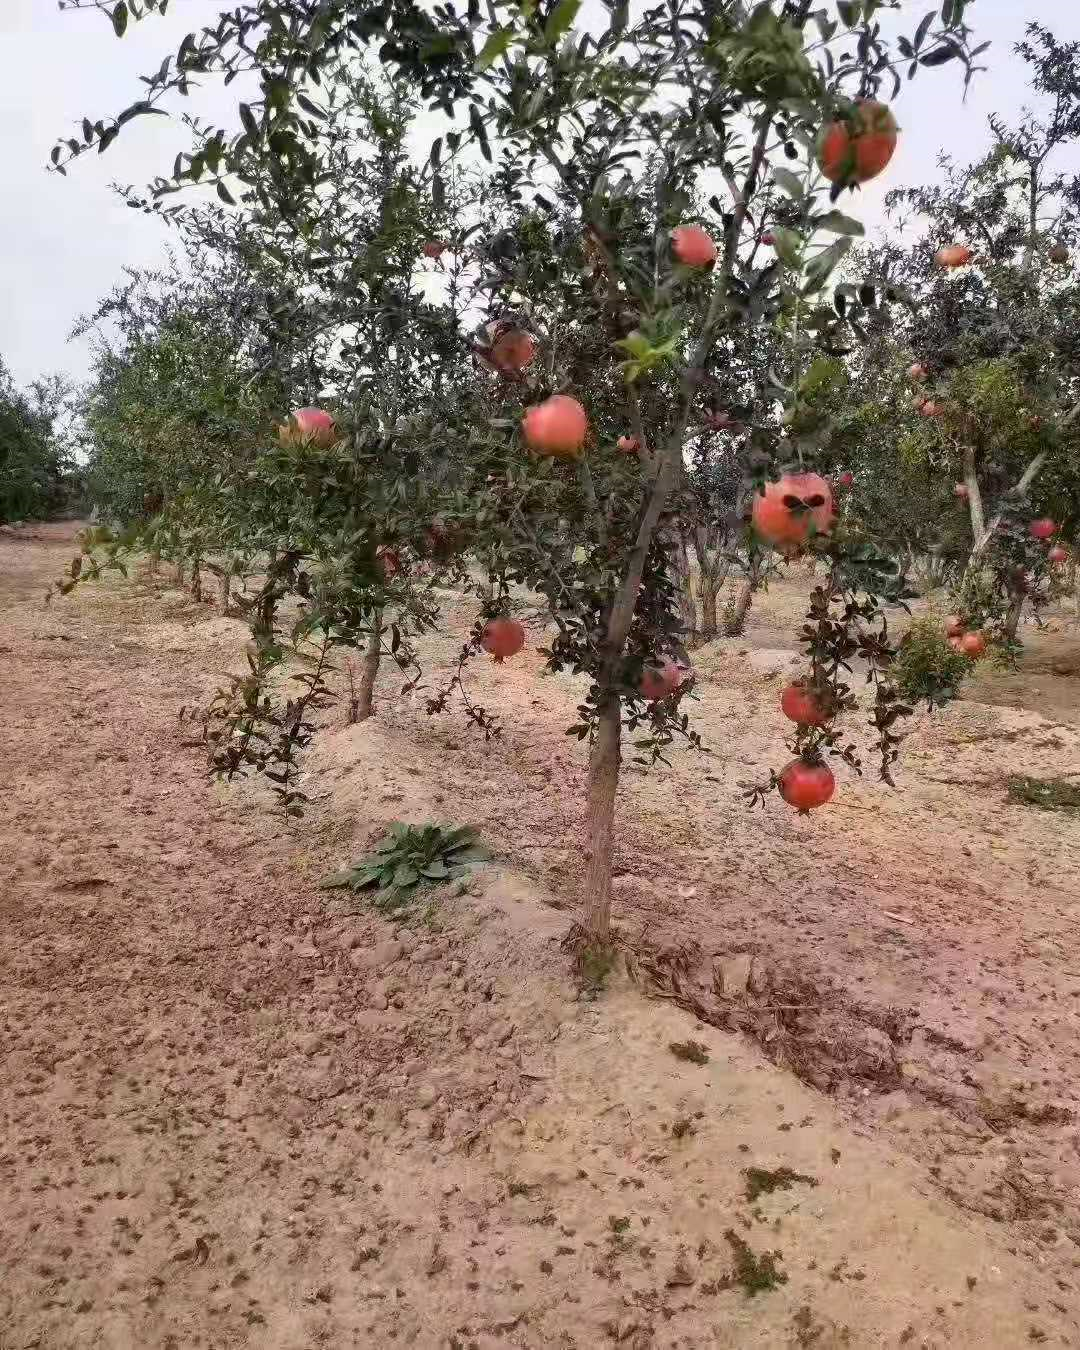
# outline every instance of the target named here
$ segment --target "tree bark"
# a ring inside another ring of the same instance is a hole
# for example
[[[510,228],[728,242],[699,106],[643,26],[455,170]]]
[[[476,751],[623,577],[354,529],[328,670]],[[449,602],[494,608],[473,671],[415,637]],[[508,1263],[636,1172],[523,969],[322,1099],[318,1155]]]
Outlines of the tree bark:
[[[591,941],[606,946],[610,935],[610,917],[614,814],[621,762],[621,698],[610,692],[600,705],[596,732],[589,759],[586,834],[590,847],[585,880],[585,927]]]
[[[680,613],[687,641],[698,633],[698,622],[697,607],[693,592],[690,562],[685,537],[680,533],[671,537],[670,555],[673,559],[678,581],[678,601]]]
[[[718,588],[713,579],[702,574],[699,581],[702,617],[701,631],[704,639],[711,640],[717,636],[718,632],[717,603]]]
[[[1007,640],[1011,642],[1015,640],[1025,598],[1024,593],[1014,597],[1010,604],[1005,620],[1004,629]]]
[[[730,636],[736,636],[742,633],[745,625],[746,617],[751,606],[754,589],[753,579],[747,578],[741,584],[729,617],[725,617],[725,635]]]
[[[361,674],[355,701],[355,721],[367,720],[373,713],[373,693],[380,665],[382,636],[382,611],[377,611],[361,667]]]
[[[177,584],[182,588],[185,581],[185,565],[182,560],[175,563],[175,579]]]
[[[223,571],[219,578],[219,597],[221,608],[223,614],[228,614],[230,608],[231,598],[231,573]]]
[[[203,597],[202,593],[201,566],[199,558],[196,557],[192,562],[191,577],[191,591],[193,599],[197,602],[201,602]]]

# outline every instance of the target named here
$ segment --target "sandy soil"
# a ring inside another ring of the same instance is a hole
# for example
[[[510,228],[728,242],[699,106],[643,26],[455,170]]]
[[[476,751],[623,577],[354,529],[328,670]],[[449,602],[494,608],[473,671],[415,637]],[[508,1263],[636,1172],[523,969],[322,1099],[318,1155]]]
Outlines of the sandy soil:
[[[40,595],[70,554],[71,526],[49,526],[0,537],[0,669],[7,698],[8,775],[0,833],[0,1348],[375,1347],[811,1347],[1080,1345],[1077,1092],[1077,824],[1003,802],[1006,772],[1078,772],[1079,717],[1039,639],[1031,645],[1055,691],[1041,713],[1024,707],[1022,678],[919,723],[906,749],[902,791],[846,780],[831,811],[801,821],[777,803],[748,814],[738,788],[785,755],[775,701],[796,587],[774,587],[746,639],[700,651],[698,720],[711,757],[677,756],[672,771],[628,772],[619,833],[618,922],[659,978],[728,1032],[623,985],[595,1004],[576,997],[558,947],[580,878],[583,748],[561,735],[579,690],[570,679],[538,679],[539,658],[476,668],[477,694],[508,717],[502,739],[487,746],[452,718],[430,720],[387,673],[374,722],[343,728],[337,712],[308,759],[309,816],[286,830],[260,787],[210,785],[187,717],[238,659],[244,629],[158,584],[110,582],[43,610]],[[399,926],[315,885],[393,817],[477,822],[500,860],[464,892]],[[801,1175],[750,1199],[757,1168]],[[707,1049],[704,1065],[675,1058],[668,1046],[691,1037]],[[456,636],[430,644],[431,679],[457,648]]]

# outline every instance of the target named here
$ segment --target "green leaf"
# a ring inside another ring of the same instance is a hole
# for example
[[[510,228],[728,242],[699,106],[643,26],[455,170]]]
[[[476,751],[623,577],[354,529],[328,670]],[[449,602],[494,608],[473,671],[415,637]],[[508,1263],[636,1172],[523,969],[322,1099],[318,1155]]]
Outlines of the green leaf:
[[[235,200],[232,196],[222,180],[219,179],[216,183],[216,191],[218,198],[228,205],[236,205]]]
[[[804,189],[803,184],[799,177],[791,171],[783,167],[774,167],[773,172],[773,179],[781,189],[795,201],[801,201],[804,195]]]
[[[127,0],[119,0],[112,13],[112,22],[115,35],[119,38],[123,37],[127,28],[129,16]]]
[[[449,875],[449,871],[444,862],[440,859],[435,859],[427,866],[422,870],[422,874],[425,878],[433,880],[441,880],[446,879]]]
[[[559,39],[572,25],[579,9],[581,0],[559,0],[558,4],[549,17],[545,25],[544,34],[546,40],[550,43],[557,43]]]
[[[800,263],[800,255],[803,242],[798,234],[785,227],[775,227],[773,231],[774,239],[774,250],[783,262],[790,267],[798,267]]]
[[[415,884],[419,879],[420,874],[414,867],[407,863],[401,863],[394,872],[391,884],[396,888],[404,888]]]
[[[476,64],[478,69],[483,70],[487,69],[508,50],[514,36],[514,28],[508,25],[497,30],[488,37],[477,58]]]
[[[354,880],[357,874],[355,868],[350,868],[343,871],[324,877],[318,884],[319,889],[331,889],[344,887],[350,885]]]
[[[818,228],[838,234],[861,237],[865,232],[862,222],[847,216],[838,210],[834,209],[814,219],[814,225]]]

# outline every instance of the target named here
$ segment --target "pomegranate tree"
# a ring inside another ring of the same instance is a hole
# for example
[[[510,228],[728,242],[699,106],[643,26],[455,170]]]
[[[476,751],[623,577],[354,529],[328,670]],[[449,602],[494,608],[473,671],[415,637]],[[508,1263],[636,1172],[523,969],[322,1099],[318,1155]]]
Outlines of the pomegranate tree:
[[[336,335],[357,359],[335,442],[293,459],[294,493],[253,484],[253,533],[262,545],[281,536],[274,585],[302,600],[303,628],[327,652],[360,644],[364,615],[417,575],[411,558],[437,515],[461,530],[480,611],[452,678],[427,701],[436,712],[460,692],[473,723],[496,735],[489,713],[468,698],[463,673],[488,640],[505,653],[519,638],[511,613],[518,586],[543,596],[551,621],[545,666],[584,677],[574,734],[589,744],[583,943],[609,944],[614,818],[626,729],[646,762],[661,761],[675,737],[697,744],[685,707],[690,681],[681,662],[677,545],[696,506],[688,481],[702,426],[717,407],[747,408],[748,420],[723,432],[741,480],[729,532],[760,578],[780,554],[812,550],[827,569],[810,598],[807,687],[819,692],[826,721],[794,724],[795,761],[770,783],[799,811],[822,805],[832,793],[832,762],[859,768],[859,756],[839,722],[857,706],[842,677],[852,655],[865,661],[877,684],[872,715],[885,780],[896,755],[895,721],[904,714],[885,676],[891,649],[882,614],[897,577],[869,538],[838,518],[828,476],[848,464],[838,390],[846,377],[836,351],[851,350],[864,323],[887,321],[890,289],[833,281],[861,225],[836,205],[842,193],[884,170],[896,143],[894,67],[914,75],[949,58],[971,61],[962,3],[953,3],[894,50],[858,6],[843,6],[823,37],[807,3],[759,6],[752,24],[691,3],[673,24],[663,10],[612,8],[600,33],[576,29],[573,4],[544,11],[496,0],[484,10],[265,0],[248,15],[227,11],[198,38],[200,70],[225,70],[258,50],[264,101],[243,105],[237,132],[213,131],[179,161],[163,191],[212,175],[230,201],[229,182],[248,185],[244,201],[308,245],[303,280],[322,290],[321,269],[337,269]],[[330,184],[345,153],[314,74],[338,87],[337,51],[376,43],[386,65],[447,116],[447,128],[407,172],[401,146],[371,169],[387,176],[361,213],[370,237],[358,238],[352,216],[330,217],[313,185]],[[272,762],[279,767],[310,732],[304,713],[282,717]],[[477,164],[477,199],[467,211],[455,197],[463,154]],[[189,75],[166,61],[140,96],[154,101]],[[424,241],[455,240],[448,266],[416,269]],[[747,362],[747,387],[730,390],[732,364],[775,347],[777,363]],[[233,755],[266,732],[255,719],[222,746]],[[104,149],[122,128],[89,123],[88,144]],[[656,164],[639,171],[636,157],[664,126]],[[721,194],[705,201],[704,169],[723,167]],[[321,665],[307,676],[309,709],[326,689]],[[400,607],[425,622],[420,594],[402,589]],[[262,627],[258,662],[271,658],[278,634]],[[637,455],[605,453],[626,433],[637,440]],[[767,259],[756,259],[762,218],[774,239]],[[412,277],[417,270],[446,289],[418,295]],[[377,218],[393,203],[404,244]],[[398,575],[373,565],[390,548],[403,564]],[[486,333],[479,344],[463,329],[480,311]],[[60,168],[83,148],[73,140],[55,155]],[[344,579],[334,569],[343,545],[351,564]]]

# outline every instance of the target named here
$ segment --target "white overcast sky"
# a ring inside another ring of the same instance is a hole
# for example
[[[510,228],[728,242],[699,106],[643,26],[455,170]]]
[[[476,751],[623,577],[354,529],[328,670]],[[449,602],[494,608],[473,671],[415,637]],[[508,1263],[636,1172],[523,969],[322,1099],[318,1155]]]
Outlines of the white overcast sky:
[[[44,169],[57,135],[75,135],[84,114],[92,119],[118,111],[139,95],[138,75],[156,68],[187,32],[219,13],[224,0],[173,0],[168,16],[133,24],[120,42],[99,12],[58,13],[54,0],[0,0],[0,167],[0,354],[21,382],[55,369],[82,377],[88,360],[85,343],[67,341],[73,323],[119,280],[123,264],[150,265],[161,258],[168,231],[158,222],[129,209],[109,190],[111,180],[142,185],[169,166],[186,141],[182,127],[164,118],[147,117],[130,124],[106,156],[90,156],[73,165],[66,179]],[[956,67],[922,71],[894,105],[904,134],[884,182],[872,184],[848,208],[871,226],[880,219],[880,199],[888,187],[933,179],[942,148],[963,162],[980,154],[987,144],[986,119],[992,111],[1012,119],[1027,101],[1022,65],[1011,49],[1029,20],[1040,19],[1063,40],[1080,40],[1080,0],[972,0],[968,17],[979,38],[993,41],[982,59],[990,68],[976,78],[965,103]],[[232,126],[238,87],[211,82],[186,104],[211,122]],[[906,0],[904,30],[909,31],[934,0]]]

